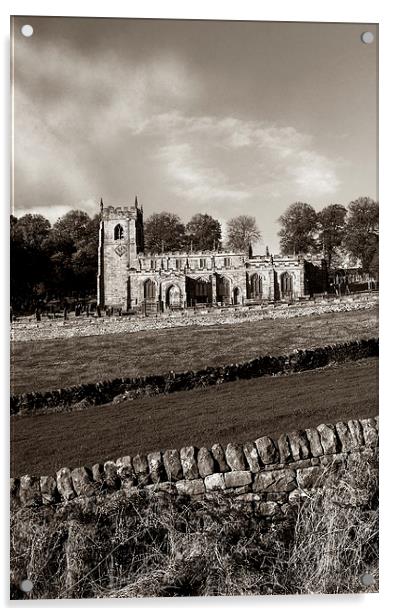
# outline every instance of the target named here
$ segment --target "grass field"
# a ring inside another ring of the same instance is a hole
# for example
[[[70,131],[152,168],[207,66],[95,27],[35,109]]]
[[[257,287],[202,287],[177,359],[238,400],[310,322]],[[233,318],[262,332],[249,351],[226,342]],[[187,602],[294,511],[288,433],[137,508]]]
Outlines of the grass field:
[[[174,370],[179,371],[201,368],[208,365],[219,365],[239,362],[264,354],[286,354],[297,348],[311,348],[358,338],[367,338],[378,335],[378,307],[374,309],[300,317],[206,327],[190,327],[110,335],[28,342],[20,342],[12,344],[12,369],[11,388],[14,393],[29,391],[56,389],[84,382],[94,382],[120,377],[131,377],[144,374],[156,374]]]
[[[45,415],[11,417],[12,476],[53,473],[63,466],[73,467],[101,462],[123,456],[169,448],[179,448],[188,444],[211,446],[215,442],[226,444],[231,441],[242,442],[267,434],[276,436],[283,432],[315,426],[320,423],[375,416],[378,412],[378,359],[367,359],[298,374],[275,377],[265,377],[247,381],[238,381],[204,389],[140,399],[119,404]]]

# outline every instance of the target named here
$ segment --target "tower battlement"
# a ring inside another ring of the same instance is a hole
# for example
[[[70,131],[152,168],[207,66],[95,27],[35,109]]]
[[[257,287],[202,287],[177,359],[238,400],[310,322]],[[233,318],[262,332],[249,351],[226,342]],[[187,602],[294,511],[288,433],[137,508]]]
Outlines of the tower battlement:
[[[136,219],[137,217],[142,215],[142,206],[139,206],[136,196],[134,204],[127,205],[121,206],[104,205],[102,199],[100,204],[101,208],[101,215],[102,219],[114,219],[118,218],[131,219]]]

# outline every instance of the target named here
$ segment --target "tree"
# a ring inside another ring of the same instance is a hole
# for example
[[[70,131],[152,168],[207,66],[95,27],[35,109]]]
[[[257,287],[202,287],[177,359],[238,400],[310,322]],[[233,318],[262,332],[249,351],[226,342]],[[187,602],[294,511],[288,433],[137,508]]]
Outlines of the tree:
[[[281,251],[286,254],[297,254],[317,251],[317,241],[318,223],[317,214],[312,206],[306,203],[296,202],[288,207],[282,216],[280,216],[279,221],[282,226],[279,232]]]
[[[379,206],[378,202],[368,197],[361,197],[351,202],[348,207],[348,212],[345,231],[344,244],[347,250],[355,257],[361,260],[363,270],[369,273],[371,266],[377,268],[379,241]]]
[[[221,226],[219,221],[207,214],[196,214],[191,219],[186,226],[186,231],[189,244],[192,244],[194,250],[211,250],[220,248],[221,238]]]
[[[10,226],[10,258],[11,280],[11,302],[14,307],[25,306],[26,309],[31,309],[34,304],[45,295],[46,289],[51,277],[50,273],[51,267],[46,245],[50,230],[50,222],[41,215],[33,214],[27,214],[18,219],[11,215]]]
[[[187,242],[185,226],[177,215],[167,212],[153,213],[146,221],[144,225],[144,235],[145,247],[147,251],[155,253],[168,252],[186,249]]]
[[[318,228],[319,232],[318,237],[318,243],[319,247],[322,251],[327,262],[328,269],[332,267],[333,260],[337,253],[337,249],[339,249],[343,241],[345,233],[345,220],[347,212],[346,208],[342,205],[338,204],[330,204],[318,213],[317,217],[318,221]]]
[[[95,292],[96,284],[98,240],[99,218],[97,214],[92,220],[86,212],[79,210],[72,210],[57,220],[54,225],[48,241],[50,248],[54,279],[53,277],[54,289],[59,296],[91,294]]]
[[[254,217],[246,215],[241,215],[231,219],[227,223],[227,245],[229,249],[236,251],[242,251],[247,252],[250,246],[261,238],[261,234],[257,226],[256,220]]]

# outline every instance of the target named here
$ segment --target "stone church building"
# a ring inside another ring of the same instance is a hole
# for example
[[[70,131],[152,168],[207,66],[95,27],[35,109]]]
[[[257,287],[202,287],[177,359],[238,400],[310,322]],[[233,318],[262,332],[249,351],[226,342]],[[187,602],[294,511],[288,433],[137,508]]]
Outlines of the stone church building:
[[[186,251],[156,254],[144,252],[144,233],[143,210],[139,205],[136,198],[134,205],[117,207],[101,205],[101,217],[99,237],[97,289],[99,306],[103,308],[120,308],[124,311],[140,309],[145,315],[199,305],[242,305],[281,300],[290,301],[326,291],[327,277],[325,262],[319,257],[303,255],[283,256],[279,255],[261,256],[243,252],[223,251]]]

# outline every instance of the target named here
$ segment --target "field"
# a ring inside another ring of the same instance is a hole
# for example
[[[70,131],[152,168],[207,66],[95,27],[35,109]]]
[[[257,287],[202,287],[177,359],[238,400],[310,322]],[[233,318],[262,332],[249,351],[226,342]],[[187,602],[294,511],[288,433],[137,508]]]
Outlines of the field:
[[[179,448],[188,444],[211,446],[215,442],[226,444],[231,441],[242,442],[267,434],[275,436],[291,430],[315,426],[320,423],[375,416],[378,412],[378,359],[367,359],[298,374],[275,377],[264,377],[247,381],[238,381],[204,389],[129,401],[119,404],[45,415],[13,417],[11,421],[12,461],[12,476],[26,474],[51,474],[63,466],[73,467],[101,462],[123,456],[169,448]]]
[[[178,371],[239,362],[264,354],[286,354],[297,348],[311,348],[359,338],[367,338],[378,335],[378,307],[373,309],[299,317],[206,327],[188,327],[88,337],[24,342],[17,342],[12,345],[12,369],[11,388],[14,393],[56,389],[80,383],[94,382],[120,377],[130,377],[145,374],[156,374],[174,370]]]

